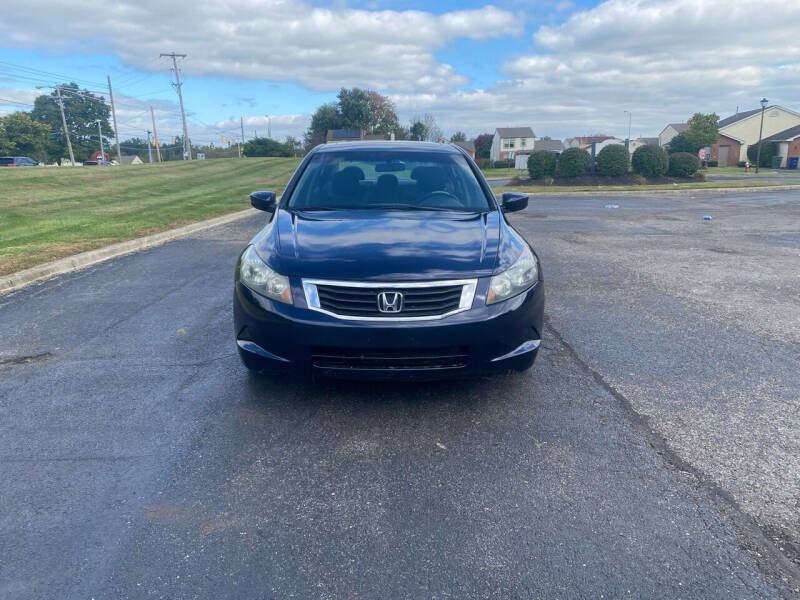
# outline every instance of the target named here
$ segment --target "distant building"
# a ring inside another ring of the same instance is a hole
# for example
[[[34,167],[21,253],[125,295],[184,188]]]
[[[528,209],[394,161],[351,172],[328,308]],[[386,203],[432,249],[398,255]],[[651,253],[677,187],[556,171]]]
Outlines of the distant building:
[[[533,149],[520,151],[515,154],[515,168],[518,170],[526,170],[529,156],[534,152],[542,150],[554,152],[558,157],[565,148],[563,143],[559,140],[536,140]]]
[[[596,135],[594,136],[589,136],[569,138],[565,139],[565,146],[569,148],[577,147],[585,150],[591,152],[592,144],[595,144],[596,152],[606,145],[613,144],[624,144],[624,140],[606,135]]]
[[[681,133],[684,133],[688,128],[688,123],[670,123],[663,129],[658,138],[659,139],[658,146],[664,147],[676,136]]]
[[[385,136],[381,134],[364,134],[362,131],[353,129],[334,129],[332,130],[328,130],[326,137],[326,143],[331,143],[346,142],[368,140],[386,140]]]
[[[639,138],[630,140],[629,145],[629,152],[632,153],[636,151],[639,147],[649,145],[660,146],[660,141],[658,137],[647,137],[645,138]]]
[[[134,165],[143,164],[143,161],[136,155],[121,155],[120,165]]]
[[[465,141],[453,142],[453,144],[462,148],[468,153],[471,158],[475,159],[475,144],[473,139],[469,141]]]
[[[785,168],[787,167],[795,169],[798,168],[800,161],[800,124],[775,134],[763,139],[762,142],[774,142],[778,144],[778,155],[782,158],[780,166]]]
[[[759,133],[761,126],[761,107],[729,116],[719,121],[719,128],[720,138],[712,147],[710,160],[718,162],[719,166],[736,165],[747,160],[747,147],[758,143]],[[762,140],[776,136],[781,137],[788,137],[787,132],[800,125],[800,114],[780,106],[768,106],[764,111]]]
[[[495,131],[490,151],[490,158],[495,161],[500,160],[513,159],[517,152],[533,149],[535,138],[533,130],[529,127],[514,127],[512,128],[497,128]]]

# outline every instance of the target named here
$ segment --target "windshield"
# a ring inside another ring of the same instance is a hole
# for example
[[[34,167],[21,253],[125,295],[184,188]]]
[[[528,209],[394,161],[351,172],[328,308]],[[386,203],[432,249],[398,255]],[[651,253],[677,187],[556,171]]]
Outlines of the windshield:
[[[420,152],[401,150],[354,150],[318,153],[310,160],[289,200],[288,207],[300,210],[382,209],[421,210],[449,210],[473,212],[484,212],[491,209],[483,191],[464,157],[460,154],[440,152]]]

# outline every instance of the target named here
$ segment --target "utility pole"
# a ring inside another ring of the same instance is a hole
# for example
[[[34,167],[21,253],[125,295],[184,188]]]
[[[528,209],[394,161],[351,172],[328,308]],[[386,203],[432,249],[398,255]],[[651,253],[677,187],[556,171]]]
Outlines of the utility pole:
[[[191,151],[191,146],[189,140],[184,106],[183,102],[179,72],[177,65],[177,57],[186,58],[187,54],[178,54],[174,53],[161,53],[160,57],[166,56],[172,58],[173,64],[173,69],[175,74],[176,80],[175,84],[179,99],[183,128],[184,160],[192,160]]]
[[[243,121],[243,117],[240,117],[241,137],[241,143],[237,144],[239,148],[238,147],[239,158],[241,158],[241,148],[244,143],[244,134]]]
[[[268,120],[268,133],[267,137],[271,139],[271,118],[269,115],[265,115]]]
[[[153,135],[154,144],[156,148],[157,160],[159,163],[162,162],[160,151],[160,145],[159,147],[158,137],[154,115],[153,108],[151,104],[150,108],[153,131],[152,129]]]
[[[121,150],[120,146],[119,133],[118,129],[116,116],[114,99],[111,85],[110,76],[107,75],[107,79],[110,99],[111,108],[113,120],[113,124],[115,133],[116,147],[118,162],[121,166]]]
[[[66,121],[63,102],[60,90],[60,86],[56,86],[57,96],[61,115],[62,123],[70,157],[71,166],[74,166],[75,162],[73,150]]]
[[[101,122],[98,118],[97,122],[99,135],[99,139],[100,153],[99,160],[105,160],[104,154],[103,143],[102,133],[101,126]]]
[[[632,115],[631,111],[625,110],[624,113],[627,113],[629,117],[628,132],[628,134],[625,145],[626,149],[630,148],[631,126],[631,121]]]
[[[151,163],[153,162],[152,150],[151,141],[151,137],[150,137],[152,132],[149,130],[147,130],[148,152],[148,162]]]

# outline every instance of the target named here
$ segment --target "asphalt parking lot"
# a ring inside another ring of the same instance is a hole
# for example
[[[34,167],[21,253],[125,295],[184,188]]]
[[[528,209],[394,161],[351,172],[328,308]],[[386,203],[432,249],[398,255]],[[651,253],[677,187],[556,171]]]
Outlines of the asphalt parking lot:
[[[779,191],[758,194],[540,197],[510,219],[540,253],[547,285],[546,336],[537,363],[528,373],[476,380],[419,385],[306,382],[247,375],[235,355],[231,320],[231,275],[237,252],[260,227],[261,216],[218,228],[0,297],[0,598],[9,598],[598,598],[793,598],[800,589],[800,192]]]

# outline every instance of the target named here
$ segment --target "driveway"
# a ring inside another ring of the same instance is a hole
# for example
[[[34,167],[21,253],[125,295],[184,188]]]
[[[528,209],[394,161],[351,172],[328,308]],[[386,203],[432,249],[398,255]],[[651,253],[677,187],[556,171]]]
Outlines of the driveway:
[[[232,344],[231,285],[235,254],[263,223],[259,216],[67,275],[0,298],[0,598],[546,598],[601,597],[694,598],[795,597],[799,583],[797,561],[800,435],[798,400],[800,199],[794,191],[756,195],[623,197],[609,210],[607,196],[533,198],[529,209],[511,218],[542,256],[548,296],[546,336],[533,370],[503,377],[424,385],[315,383],[248,375],[239,364]]]

